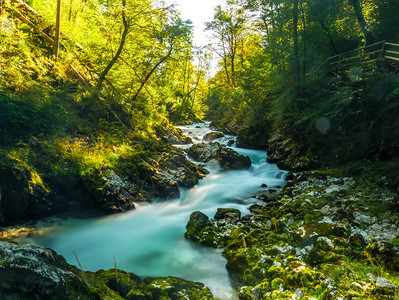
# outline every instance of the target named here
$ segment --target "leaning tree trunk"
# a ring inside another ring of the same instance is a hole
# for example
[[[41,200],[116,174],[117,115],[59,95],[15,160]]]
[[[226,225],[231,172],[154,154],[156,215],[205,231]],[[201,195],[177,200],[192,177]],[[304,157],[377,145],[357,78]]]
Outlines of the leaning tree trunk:
[[[160,65],[167,60],[172,53],[173,49],[173,42],[171,42],[170,48],[167,54],[163,57],[161,59],[158,63],[157,62],[146,76],[140,85],[139,89],[137,90],[135,94],[132,98],[132,102],[135,102],[140,93],[144,87],[151,76]]]
[[[371,44],[374,42],[374,38],[367,28],[367,23],[365,19],[360,5],[359,0],[350,0],[350,2],[354,9],[358,22],[360,29],[365,39],[366,43],[366,45]]]
[[[126,1],[124,0],[122,2],[123,6],[122,15],[123,28],[124,27],[119,45],[117,52],[115,54],[112,59],[104,70],[100,75],[97,85],[97,90],[100,91],[103,83],[107,75],[119,58],[121,54],[125,44],[126,38],[128,34],[129,30],[129,24],[126,18],[125,11]]]

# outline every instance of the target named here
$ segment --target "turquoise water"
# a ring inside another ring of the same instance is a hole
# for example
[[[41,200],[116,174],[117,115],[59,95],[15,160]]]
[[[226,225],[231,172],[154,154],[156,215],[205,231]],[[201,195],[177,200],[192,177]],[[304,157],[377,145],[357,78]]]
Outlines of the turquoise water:
[[[238,152],[250,156],[253,166],[248,170],[221,172],[217,164],[211,163],[206,166],[211,172],[207,177],[200,181],[198,185],[188,190],[182,190],[180,198],[169,201],[159,201],[154,203],[137,205],[137,209],[127,213],[83,220],[74,219],[64,220],[36,242],[43,246],[51,248],[64,256],[70,264],[78,265],[74,252],[84,270],[113,269],[116,262],[118,268],[132,272],[140,276],[175,276],[190,280],[203,282],[211,289],[215,297],[223,299],[236,299],[225,266],[226,261],[217,249],[200,246],[185,239],[183,234],[191,212],[200,210],[212,218],[219,207],[239,208],[243,214],[248,213],[248,207],[258,201],[250,196],[259,189],[262,183],[272,186],[283,185],[285,172],[266,162],[266,153],[262,151],[235,148]],[[208,124],[199,124],[181,127],[185,133],[194,138],[194,142],[200,142],[203,135],[209,132]],[[227,137],[221,141],[226,143],[234,137]]]

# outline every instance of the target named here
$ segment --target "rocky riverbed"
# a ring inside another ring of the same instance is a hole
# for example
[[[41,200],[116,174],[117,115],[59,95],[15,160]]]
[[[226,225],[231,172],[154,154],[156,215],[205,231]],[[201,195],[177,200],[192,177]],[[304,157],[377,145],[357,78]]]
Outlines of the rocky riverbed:
[[[199,211],[193,212],[187,225],[186,237],[196,242],[213,247],[221,247],[228,261],[226,266],[239,292],[239,299],[397,299],[399,282],[399,221],[398,214],[386,209],[395,203],[397,195],[387,188],[372,185],[368,190],[364,188],[365,183],[355,178],[329,176],[322,172],[312,172],[290,173],[287,184],[281,191],[275,188],[264,188],[256,197],[264,202],[263,205],[255,204],[250,207],[251,214],[241,216],[239,211],[234,209],[219,209],[212,219]]]
[[[226,267],[240,300],[274,299],[399,299],[399,232],[398,193],[384,177],[373,181],[360,176],[342,176],[339,171],[323,170],[288,173],[286,186],[259,184],[259,191],[248,199],[239,199],[240,203],[251,203],[246,211],[225,205],[217,210],[212,218],[200,211],[192,211],[184,236],[188,239],[205,247],[221,248],[227,261]],[[13,240],[30,237],[39,234],[37,225],[14,226],[1,232],[1,239],[8,241],[0,242],[0,296],[5,299],[31,295],[37,298],[62,299],[75,299],[79,297],[89,299],[213,299],[212,292],[202,284],[174,277],[141,278],[132,273],[115,268],[107,271],[87,272],[66,263],[64,258],[51,250],[35,246],[14,244]],[[169,196],[178,193],[177,186],[192,187],[208,171],[187,161],[180,150],[169,155],[159,156],[151,174],[161,182],[171,182],[162,186],[161,193],[166,191]],[[195,144],[187,152],[197,159],[204,162],[218,160],[223,170],[249,168],[248,158],[214,142],[207,144]],[[112,173],[112,180],[107,180],[111,191],[114,183],[118,195],[123,193],[124,181],[119,175]]]

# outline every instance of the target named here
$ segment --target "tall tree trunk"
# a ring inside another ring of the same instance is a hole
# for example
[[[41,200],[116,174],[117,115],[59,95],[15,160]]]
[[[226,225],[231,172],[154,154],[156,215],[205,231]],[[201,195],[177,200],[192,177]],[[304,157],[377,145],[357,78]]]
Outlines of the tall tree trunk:
[[[61,9],[61,0],[57,0],[57,9],[56,20],[55,35],[54,40],[53,51],[54,59],[57,60],[58,58],[59,47],[60,33],[60,27]]]
[[[294,75],[295,79],[299,79],[300,68],[298,50],[298,0],[293,0],[293,44],[294,64]]]
[[[360,5],[359,0],[350,0],[350,2],[352,5],[354,9],[358,22],[360,29],[365,39],[366,43],[367,44],[371,44],[374,42],[374,38],[367,28],[367,23],[365,19]]]
[[[306,81],[305,80],[305,77],[307,65],[306,66],[307,54],[307,27],[304,9],[303,6],[303,0],[301,0],[300,3],[301,13],[303,28],[303,46],[302,65],[302,73],[301,71],[302,80]]]
[[[70,0],[70,5],[69,12],[68,21],[71,21],[72,17],[72,12],[73,0]]]
[[[319,18],[319,22],[322,28],[326,34],[327,37],[329,41],[329,44],[332,57],[334,55],[338,55],[339,53],[337,48],[334,42],[331,37],[330,33],[328,29],[325,25],[323,21]]]
[[[129,30],[129,24],[126,18],[125,12],[126,0],[123,0],[122,3],[123,4],[122,17],[123,27],[124,27],[119,45],[118,49],[114,56],[107,66],[101,74],[98,81],[97,87],[97,91],[100,91],[101,88],[104,80],[105,80],[106,76],[113,66],[116,63],[120,56],[122,52]]]

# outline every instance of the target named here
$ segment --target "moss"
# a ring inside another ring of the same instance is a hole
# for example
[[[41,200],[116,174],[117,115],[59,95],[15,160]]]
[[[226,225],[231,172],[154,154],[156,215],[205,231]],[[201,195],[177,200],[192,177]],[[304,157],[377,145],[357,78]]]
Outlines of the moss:
[[[198,282],[194,282],[174,277],[167,277],[163,278],[146,278],[145,280],[147,287],[152,293],[154,299],[171,299],[175,300],[194,299],[198,299],[202,300],[209,299],[214,299],[211,293],[208,288],[204,286],[204,284]]]
[[[151,299],[151,293],[146,287],[143,281],[139,277],[132,273],[127,273],[123,271],[119,270],[112,269],[107,271],[103,270],[100,270],[95,273],[89,273],[88,281],[90,282],[92,292],[98,295],[103,298],[110,297],[113,299],[140,299],[147,300]],[[137,298],[128,298],[131,296],[133,297],[133,295],[137,295]]]
[[[264,268],[258,265],[256,265],[251,269],[246,269],[243,275],[243,283],[247,285],[255,285],[262,281],[265,277],[266,276],[265,272],[266,273]]]
[[[276,278],[272,280],[270,285],[270,289],[273,290],[280,290],[285,288],[286,284],[284,280],[280,278]]]
[[[267,271],[268,278],[269,278],[273,279],[277,277],[283,277],[283,276],[285,272],[283,268],[281,266],[277,265],[272,265]]]
[[[218,208],[214,217],[217,221],[218,220],[225,218],[227,214],[236,214],[238,216],[238,220],[241,216],[241,212],[237,209],[229,208]]]
[[[204,214],[198,211],[197,211],[190,214],[190,219],[186,226],[187,231],[184,234],[186,238],[199,243],[207,246],[218,247],[225,245],[225,239],[218,235],[218,229],[210,222],[208,217]]]
[[[288,284],[292,287],[310,287],[314,285],[317,281],[320,274],[312,270],[309,266],[304,263],[300,261],[293,261],[288,264],[287,269],[285,276]]]

